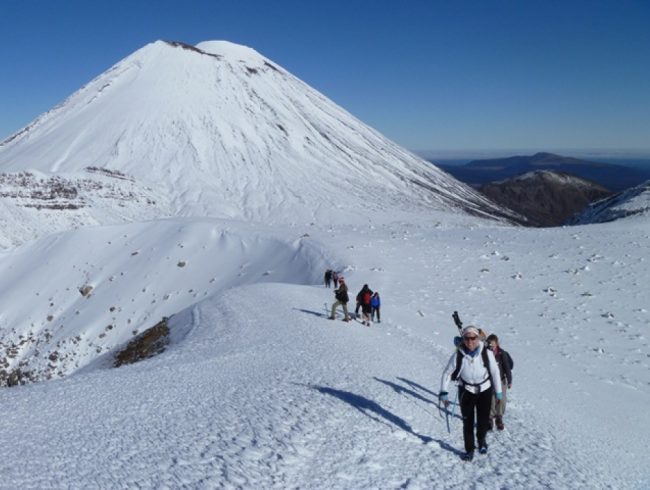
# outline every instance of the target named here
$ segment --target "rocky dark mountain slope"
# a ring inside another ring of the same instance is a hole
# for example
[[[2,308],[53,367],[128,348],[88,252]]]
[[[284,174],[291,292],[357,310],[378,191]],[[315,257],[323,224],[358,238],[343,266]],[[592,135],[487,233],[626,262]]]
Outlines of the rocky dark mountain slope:
[[[539,227],[556,226],[563,224],[574,215],[582,211],[592,202],[610,196],[612,193],[600,185],[571,175],[549,171],[534,171],[514,178],[498,182],[492,182],[480,186],[479,190],[492,200],[503,206],[507,207],[527,218],[526,225]]]

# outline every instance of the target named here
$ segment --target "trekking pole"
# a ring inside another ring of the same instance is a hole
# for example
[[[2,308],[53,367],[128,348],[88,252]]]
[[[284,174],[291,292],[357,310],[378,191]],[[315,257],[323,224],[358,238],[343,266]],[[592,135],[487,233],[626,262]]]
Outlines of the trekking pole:
[[[453,408],[452,409],[452,419],[455,415],[456,405],[458,404],[459,398],[459,394],[458,396],[459,389],[457,389]]]
[[[454,338],[454,343],[457,348],[461,341],[463,323],[462,322],[457,311],[454,311],[452,315],[453,320],[458,329],[459,337]],[[455,398],[452,409],[451,414],[452,420],[455,415],[456,406],[458,402],[459,395],[458,394],[459,390],[457,386]],[[448,407],[445,407],[446,419],[448,432],[450,433],[449,412]]]
[[[449,417],[449,412],[448,407],[445,407],[445,413],[447,430],[449,434],[451,433]]]

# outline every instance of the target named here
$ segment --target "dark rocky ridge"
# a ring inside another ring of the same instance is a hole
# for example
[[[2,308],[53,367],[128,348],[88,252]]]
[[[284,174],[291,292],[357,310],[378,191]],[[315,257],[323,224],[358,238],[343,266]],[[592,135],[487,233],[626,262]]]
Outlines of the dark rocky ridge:
[[[515,178],[497,182],[488,183],[480,186],[479,190],[493,201],[514,211],[526,217],[528,221],[524,224],[528,226],[545,227],[562,225],[574,215],[583,211],[590,203],[610,196],[612,192],[597,184],[577,177],[562,173],[549,171],[534,171]]]

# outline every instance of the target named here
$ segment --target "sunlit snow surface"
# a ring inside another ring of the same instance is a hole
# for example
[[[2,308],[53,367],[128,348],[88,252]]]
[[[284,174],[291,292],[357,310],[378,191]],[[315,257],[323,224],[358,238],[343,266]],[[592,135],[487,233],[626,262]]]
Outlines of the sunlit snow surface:
[[[1,389],[0,488],[330,488],[335,489],[396,488],[647,488],[650,390],[649,307],[647,296],[649,220],[646,212],[611,223],[556,229],[520,229],[477,218],[503,214],[470,189],[372,130],[274,63],[248,48],[221,42],[200,43],[199,48],[157,41],[129,56],[0,146],[0,369],[29,371],[42,382]],[[464,465],[458,457],[463,445],[458,411],[447,421],[437,404],[440,375],[453,350],[451,312],[497,335],[516,362],[504,432],[489,434],[490,453]],[[368,326],[325,318],[334,294],[320,283],[326,267],[345,275],[353,298],[364,283],[382,294],[382,322]],[[169,316],[171,344],[161,355],[133,365],[112,369],[114,355],[133,337],[159,322]]]
[[[1,465],[3,488],[173,487],[320,488],[499,488],[644,488],[648,481],[647,459],[649,384],[647,277],[649,225],[625,222],[548,230],[433,225],[422,219],[385,225],[254,229],[251,225],[206,220],[170,221],[68,232],[7,253],[2,259],[2,326],[27,334],[52,311],[58,316],[48,325],[85,331],[84,339],[108,347],[131,334],[125,318],[136,315],[154,322],[177,307],[180,311],[171,319],[173,344],[156,359],[112,370],[99,355],[87,368],[62,380],[3,390]],[[460,419],[452,419],[450,434],[436,401],[440,373],[452,350],[454,309],[466,320],[498,334],[515,360],[514,379],[504,432],[489,435],[490,454],[465,465],[458,460],[462,442]],[[364,282],[382,293],[382,322],[371,326],[327,320],[324,314],[334,295],[319,282],[326,265],[342,269],[354,294]],[[95,296],[83,299],[75,289],[84,279],[97,285]],[[118,326],[104,345],[98,335],[108,320]],[[122,308],[116,319],[108,318],[110,304]],[[76,322],[75,308],[85,320]]]
[[[154,190],[170,203],[160,215],[194,215],[276,222],[350,222],[387,208],[404,209],[473,211],[482,215],[499,214],[499,209],[480,194],[378,133],[278,65],[249,48],[225,42],[199,43],[200,48],[157,40],[128,56],[10,138],[0,143],[0,172],[39,171],[43,173],[82,173],[88,166],[109,169],[132,177],[138,185]]]

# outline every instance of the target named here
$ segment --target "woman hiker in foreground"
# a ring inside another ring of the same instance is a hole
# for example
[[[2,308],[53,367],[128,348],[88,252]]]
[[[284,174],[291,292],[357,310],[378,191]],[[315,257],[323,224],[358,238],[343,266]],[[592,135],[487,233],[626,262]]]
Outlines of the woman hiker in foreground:
[[[448,393],[450,381],[455,381],[458,385],[459,402],[463,421],[463,431],[465,452],[462,456],[462,460],[471,461],[476,447],[474,435],[474,425],[476,419],[476,437],[480,454],[486,454],[488,447],[486,440],[490,418],[490,412],[493,393],[496,393],[497,404],[502,398],[501,377],[497,363],[493,354],[479,338],[479,330],[473,326],[468,326],[462,330],[462,341],[457,350],[450,359],[443,373],[441,383],[440,400],[446,407],[450,404]]]

